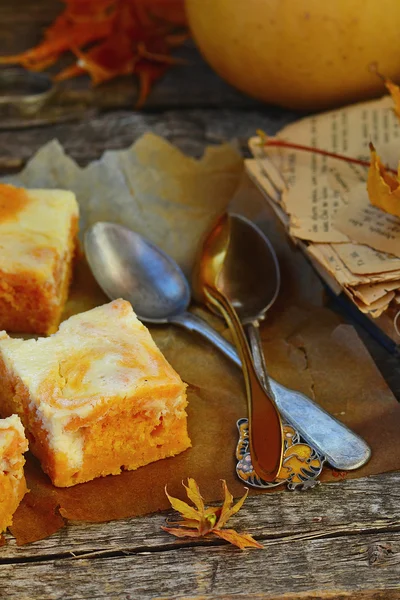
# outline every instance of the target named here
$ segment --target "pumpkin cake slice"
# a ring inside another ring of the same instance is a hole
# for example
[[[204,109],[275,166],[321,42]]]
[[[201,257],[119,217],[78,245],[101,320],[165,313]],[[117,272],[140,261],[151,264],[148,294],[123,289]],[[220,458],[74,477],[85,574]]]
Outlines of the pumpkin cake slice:
[[[75,197],[72,192],[59,190],[27,190],[0,183],[0,328],[12,332],[47,334],[56,331],[67,296],[72,272],[72,261],[75,251],[79,212]]]
[[[148,330],[137,318],[128,302],[118,300],[70,318],[61,324],[58,332],[46,338],[31,340],[12,339],[4,332],[0,333],[0,414],[6,415],[18,412],[25,427],[31,450],[40,460],[42,467],[56,486],[66,487],[98,477],[134,469],[160,459],[177,454],[191,446],[187,432],[186,397],[186,386],[164,357],[153,341]]]
[[[19,505],[27,490],[25,478],[23,469],[25,461],[23,454],[28,450],[28,444],[21,421],[17,415],[13,415],[5,419],[0,419],[0,533],[5,531],[8,527],[12,525],[13,515]]]

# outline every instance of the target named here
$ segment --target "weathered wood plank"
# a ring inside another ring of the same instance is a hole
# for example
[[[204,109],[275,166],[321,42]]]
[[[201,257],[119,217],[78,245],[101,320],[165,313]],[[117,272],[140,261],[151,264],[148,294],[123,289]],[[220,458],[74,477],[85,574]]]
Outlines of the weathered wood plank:
[[[306,493],[299,492],[291,493],[285,491],[248,498],[243,508],[232,520],[232,525],[240,531],[248,531],[259,539],[278,544],[295,544],[297,540],[319,537],[338,536],[367,532],[371,533],[379,531],[391,532],[400,530],[400,472],[372,477],[323,485]],[[160,529],[165,523],[166,514],[159,514],[144,518],[137,518],[103,524],[72,523],[49,538],[21,547],[16,546],[14,540],[10,538],[8,545],[0,549],[0,563],[15,561],[40,560],[44,557],[55,555],[67,557],[72,554],[103,552],[137,552],[142,549],[155,550],[186,545],[185,541],[177,540]],[[215,542],[203,540],[207,545]]]
[[[10,599],[26,600],[33,597],[37,600],[72,600],[87,598],[120,600],[130,598],[169,598],[226,596],[233,592],[239,594],[267,592],[272,596],[287,592],[295,593],[333,591],[400,589],[400,533],[343,537],[287,543],[283,540],[272,540],[266,543],[264,550],[242,552],[232,547],[224,546],[210,548],[192,547],[163,552],[143,552],[132,555],[128,554],[99,558],[72,558],[33,563],[2,565],[0,573],[0,596]],[[34,597],[31,587],[34,581]]]
[[[254,111],[247,113],[238,110],[194,109],[190,110],[169,111],[159,114],[136,113],[129,111],[117,111],[99,115],[73,123],[61,123],[46,127],[17,130],[0,130],[0,159],[4,160],[19,159],[26,162],[45,142],[55,138],[59,139],[69,154],[82,164],[99,157],[106,150],[126,148],[145,132],[150,131],[165,137],[191,155],[201,155],[206,144],[220,143],[227,140],[238,140],[243,149],[247,148],[247,141],[250,135],[254,135],[258,127],[272,134],[293,118],[292,113],[277,111]]]

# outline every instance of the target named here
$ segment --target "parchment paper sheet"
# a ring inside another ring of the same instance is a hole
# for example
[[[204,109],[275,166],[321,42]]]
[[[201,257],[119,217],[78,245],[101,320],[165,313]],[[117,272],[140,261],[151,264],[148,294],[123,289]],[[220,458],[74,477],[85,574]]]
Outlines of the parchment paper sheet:
[[[225,479],[235,497],[243,492],[243,486],[235,476],[236,419],[247,415],[241,372],[204,340],[174,327],[151,327],[155,341],[188,386],[188,429],[194,447],[176,457],[159,461],[134,471],[99,479],[67,489],[56,489],[50,482],[33,457],[28,457],[26,473],[30,491],[15,514],[12,532],[20,544],[43,538],[63,527],[66,519],[99,522],[135,516],[170,508],[164,492],[165,484],[172,495],[183,497],[181,481],[190,476],[196,479],[207,502],[221,499],[220,479]],[[277,251],[282,271],[282,290],[262,329],[262,335],[267,365],[272,376],[287,386],[305,392],[364,437],[373,449],[372,459],[364,468],[346,476],[355,477],[397,469],[400,465],[400,445],[397,440],[400,423],[400,408],[352,327],[342,324],[337,316],[323,306],[324,297],[321,283],[306,259],[289,241],[282,226],[259,192],[248,180],[244,179],[240,190],[233,202],[233,208],[258,222],[268,234]],[[107,301],[91,276],[85,261],[81,259],[78,263],[64,318]],[[196,307],[196,312],[205,316],[217,328],[227,336],[226,328],[221,320]],[[337,481],[337,474],[326,468],[323,479]],[[229,179],[240,176],[241,162],[234,173],[228,168]],[[208,181],[205,189],[220,190],[222,185],[219,180],[214,186]],[[151,202],[148,198],[146,219],[152,220]],[[175,216],[169,220],[167,207],[166,220],[173,229]],[[29,186],[29,178],[26,172],[21,179]],[[218,178],[215,172],[202,177]],[[179,180],[181,170],[177,167],[175,177]],[[66,172],[60,167],[60,173],[66,178]],[[223,167],[220,176],[227,177]],[[51,185],[58,183],[55,175]],[[268,509],[268,496],[264,501]]]

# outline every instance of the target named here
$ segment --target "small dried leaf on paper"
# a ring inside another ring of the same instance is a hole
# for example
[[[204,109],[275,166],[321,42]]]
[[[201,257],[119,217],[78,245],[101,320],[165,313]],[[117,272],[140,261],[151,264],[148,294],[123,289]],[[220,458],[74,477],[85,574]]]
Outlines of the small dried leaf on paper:
[[[195,508],[176,498],[171,497],[166,490],[166,494],[173,508],[182,514],[185,520],[173,524],[178,525],[184,529],[172,527],[162,527],[163,530],[177,537],[202,537],[213,534],[237,546],[242,549],[249,548],[264,548],[250,534],[241,534],[232,529],[222,529],[228,520],[239,511],[247,497],[248,489],[240,500],[232,507],[233,497],[229,491],[225,480],[222,480],[224,495],[224,501],[222,507],[205,509],[198,485],[193,478],[189,478],[187,486],[183,484],[189,499],[195,504]],[[194,530],[189,528],[194,526]]]
[[[391,96],[394,103],[394,107],[393,109],[398,118],[400,119],[400,89],[398,85],[397,85],[389,79],[385,79],[385,85]]]
[[[367,186],[368,194],[371,204],[381,209],[390,214],[400,217],[400,183],[399,178],[388,172],[382,163],[373,145],[370,145],[371,153],[371,162],[368,174],[368,179]]]

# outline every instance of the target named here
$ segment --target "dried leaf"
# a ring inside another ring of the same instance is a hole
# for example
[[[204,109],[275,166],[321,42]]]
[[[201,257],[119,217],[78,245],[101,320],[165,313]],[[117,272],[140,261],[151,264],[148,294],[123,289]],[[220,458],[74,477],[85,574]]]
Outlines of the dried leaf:
[[[155,81],[164,75],[171,65],[184,62],[170,55],[171,48],[179,46],[187,39],[189,33],[175,30],[187,27],[184,9],[184,0],[85,0],[66,0],[66,9],[46,31],[43,41],[34,48],[13,56],[0,57],[0,64],[19,64],[33,71],[42,70],[53,64],[67,51],[73,52],[78,59],[76,63],[64,69],[55,76],[55,81],[61,81],[88,73],[94,86],[122,75],[136,75],[139,81],[140,88],[137,106],[143,105]]]
[[[202,516],[197,510],[186,503],[185,502],[171,496],[170,496],[165,487],[165,492],[171,504],[172,508],[178,512],[183,516],[188,519],[192,519],[197,522],[201,520]]]
[[[225,495],[225,498],[220,517],[219,518],[217,526],[219,528],[223,527],[230,518],[239,511],[247,497],[248,493],[248,488],[243,497],[238,501],[236,505],[232,507],[233,498],[228,489],[225,480],[222,481]]]
[[[400,217],[400,183],[398,175],[394,176],[384,167],[372,144],[370,144],[371,160],[368,175],[367,187],[370,203],[390,214]]]
[[[177,537],[183,538],[184,537],[189,537],[198,538],[199,534],[197,530],[182,529],[176,528],[171,528],[163,527],[162,525],[161,529]]]
[[[398,118],[400,119],[400,87],[395,84],[389,79],[385,79],[384,82],[387,89],[391,95],[392,98],[394,103],[394,111]]]
[[[193,478],[188,478],[188,486],[184,485],[188,497],[200,512],[204,513],[205,508],[203,499],[200,493],[199,487],[196,482]]]
[[[238,534],[235,530],[231,529],[226,529],[224,530],[214,530],[213,533],[219,537],[237,546],[241,549],[250,548],[256,548],[263,549],[263,546],[258,542],[249,534]]]
[[[248,494],[248,489],[242,498],[232,508],[233,498],[227,487],[225,480],[222,481],[224,493],[224,502],[222,507],[211,507],[205,508],[203,499],[200,493],[199,487],[194,479],[188,478],[188,486],[184,485],[188,497],[198,509],[198,511],[184,502],[168,495],[166,490],[166,494],[171,503],[172,507],[183,515],[185,520],[171,523],[180,527],[162,527],[163,530],[177,537],[187,537],[196,538],[203,537],[209,534],[214,534],[218,537],[226,540],[242,549],[251,547],[254,548],[262,548],[262,545],[257,542],[248,534],[240,534],[232,529],[223,530],[221,529],[230,517],[239,511],[243,504]],[[194,512],[196,517],[192,518]]]
[[[198,521],[194,520],[186,519],[185,520],[179,521],[172,521],[174,522],[169,521],[168,524],[170,526],[175,526],[173,527],[179,526],[187,528],[193,528],[198,529]]]

